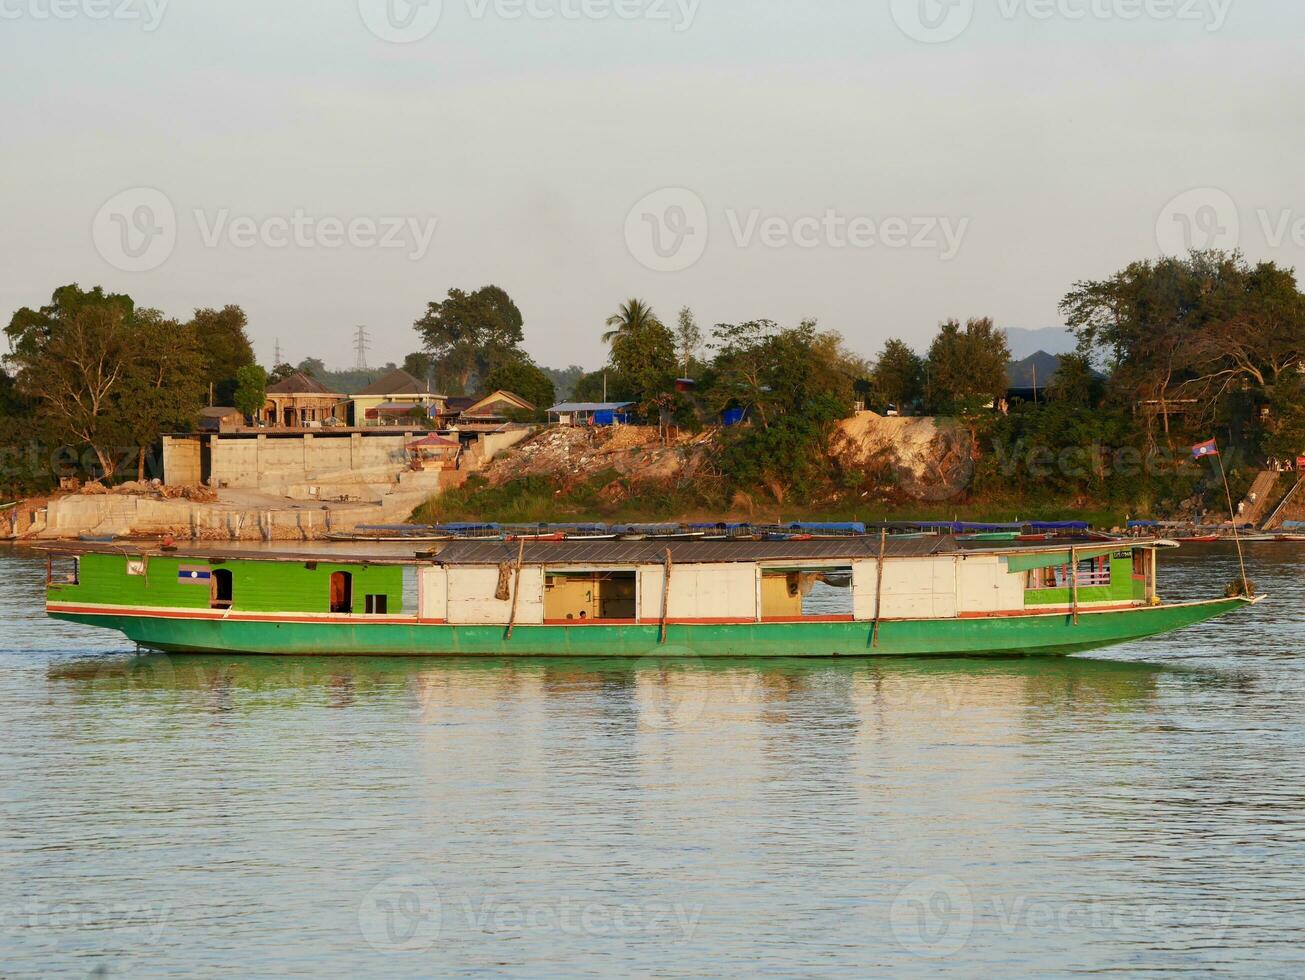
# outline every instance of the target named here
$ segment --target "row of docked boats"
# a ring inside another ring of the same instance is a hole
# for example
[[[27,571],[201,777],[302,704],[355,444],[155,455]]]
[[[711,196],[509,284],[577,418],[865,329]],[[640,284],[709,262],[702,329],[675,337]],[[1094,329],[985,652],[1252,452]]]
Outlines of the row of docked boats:
[[[334,540],[359,542],[376,541],[445,542],[463,541],[550,542],[575,541],[808,541],[864,537],[886,533],[896,538],[950,535],[975,540],[1002,541],[1038,541],[1065,534],[1084,535],[1106,541],[1110,536],[1094,533],[1086,522],[1026,522],[997,524],[956,522],[889,522],[870,524],[859,522],[799,522],[783,523],[717,522],[644,524],[562,523],[532,524],[462,523],[431,525],[362,525],[353,532],[333,535]]]

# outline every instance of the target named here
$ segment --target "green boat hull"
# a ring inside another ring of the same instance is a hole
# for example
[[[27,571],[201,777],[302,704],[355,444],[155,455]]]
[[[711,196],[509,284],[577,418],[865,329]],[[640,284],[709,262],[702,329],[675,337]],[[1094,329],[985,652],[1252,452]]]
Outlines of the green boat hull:
[[[963,656],[1058,656],[1093,650],[1188,628],[1252,604],[1241,598],[1208,602],[1082,613],[1077,624],[1070,614],[1053,614],[960,619],[896,620],[882,622],[876,643],[873,624],[862,622],[813,622],[718,625],[670,624],[664,643],[659,625],[517,626],[510,636],[503,626],[456,626],[390,622],[299,622],[268,617],[256,619],[160,617],[107,610],[95,613],[50,611],[55,618],[118,631],[141,647],[168,653],[263,655],[569,657],[786,657]]]

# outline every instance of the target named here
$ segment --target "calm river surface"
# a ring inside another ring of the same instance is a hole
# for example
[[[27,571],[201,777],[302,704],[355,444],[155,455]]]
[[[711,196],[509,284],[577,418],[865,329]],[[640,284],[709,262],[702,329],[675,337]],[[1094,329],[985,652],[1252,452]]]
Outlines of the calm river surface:
[[[1270,977],[1305,974],[1305,549],[1252,544],[1252,576],[1273,603],[1192,632],[1065,661],[668,662],[463,662],[139,657],[116,635],[50,623],[40,611],[43,560],[0,550],[0,975],[497,975],[816,976],[1223,972]],[[1162,588],[1168,598],[1220,595],[1236,569],[1230,549],[1196,547],[1168,557]]]

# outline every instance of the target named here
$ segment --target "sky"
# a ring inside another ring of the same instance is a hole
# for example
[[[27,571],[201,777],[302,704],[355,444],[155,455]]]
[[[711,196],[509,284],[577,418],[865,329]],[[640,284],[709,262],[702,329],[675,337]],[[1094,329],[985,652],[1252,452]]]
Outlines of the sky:
[[[103,285],[174,316],[234,302],[246,310],[259,359],[321,357],[332,367],[352,366],[355,327],[368,326],[373,364],[399,359],[419,345],[411,323],[451,288],[504,287],[525,314],[527,351],[545,366],[601,364],[603,322],[627,297],[643,297],[669,322],[687,305],[703,325],[764,317],[788,324],[812,316],[868,356],[896,335],[923,349],[942,319],[988,315],[1007,328],[1059,326],[1058,303],[1076,280],[1104,277],[1133,261],[1201,246],[1230,247],[1295,268],[1305,257],[1305,92],[1298,67],[1305,3],[1282,0],[424,0],[0,0],[0,256],[0,317],[46,302],[59,284]]]

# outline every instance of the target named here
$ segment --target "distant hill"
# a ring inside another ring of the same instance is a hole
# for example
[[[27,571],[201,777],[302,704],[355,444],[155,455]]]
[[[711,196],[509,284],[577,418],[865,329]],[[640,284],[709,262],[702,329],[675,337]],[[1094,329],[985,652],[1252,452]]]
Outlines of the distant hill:
[[[1031,355],[1008,366],[1009,387],[1013,389],[1044,389],[1051,383],[1059,369],[1060,358],[1045,351],[1039,350]]]
[[[1071,353],[1077,349],[1077,340],[1069,331],[1062,327],[1055,327],[1034,330],[1018,329],[1007,329],[1012,358],[1017,362],[1040,352],[1056,355]]]

